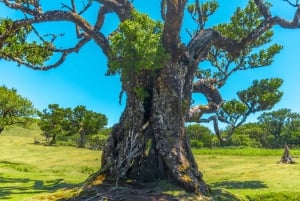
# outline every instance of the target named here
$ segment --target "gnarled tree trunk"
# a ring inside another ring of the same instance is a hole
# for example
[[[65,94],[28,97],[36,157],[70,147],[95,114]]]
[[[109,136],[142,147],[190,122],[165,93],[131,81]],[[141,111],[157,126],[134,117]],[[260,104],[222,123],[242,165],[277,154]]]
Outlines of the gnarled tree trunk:
[[[135,179],[139,181],[150,181],[168,178],[172,178],[177,183],[184,187],[187,191],[207,194],[209,190],[202,178],[202,174],[198,170],[196,162],[191,151],[188,139],[184,129],[185,117],[189,108],[189,101],[186,97],[190,97],[191,90],[186,90],[185,87],[190,78],[186,67],[177,63],[170,62],[153,76],[143,77],[138,78],[144,83],[143,89],[147,90],[149,96],[143,98],[139,97],[133,92],[127,91],[127,98],[126,107],[120,119],[119,123],[115,125],[110,136],[107,144],[103,151],[101,172],[109,176],[116,178],[116,183],[120,179],[126,178]]]

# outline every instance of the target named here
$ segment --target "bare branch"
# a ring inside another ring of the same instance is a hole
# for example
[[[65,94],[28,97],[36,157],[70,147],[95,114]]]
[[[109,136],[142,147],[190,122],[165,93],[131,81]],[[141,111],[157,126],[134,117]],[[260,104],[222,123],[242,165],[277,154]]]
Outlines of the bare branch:
[[[277,16],[272,17],[271,13],[269,9],[262,0],[254,0],[260,11],[265,18],[265,24],[267,21],[270,25],[269,28],[273,26],[274,25],[278,25],[284,28],[291,28],[289,29],[296,28],[300,28],[300,6],[298,3],[298,1],[296,1],[296,4],[292,4],[290,1],[284,0],[286,1],[292,5],[292,6],[297,8],[295,12],[295,13],[294,17],[292,21],[289,21]]]
[[[189,53],[190,59],[194,60],[195,63],[198,63],[206,58],[208,51],[211,46],[225,50],[234,58],[238,57],[243,49],[256,40],[263,34],[270,29],[275,25],[278,25],[284,28],[300,28],[300,7],[297,3],[297,8],[293,20],[291,21],[286,20],[277,16],[273,17],[270,11],[268,6],[261,0],[254,0],[264,18],[265,18],[261,24],[241,40],[239,41],[233,40],[229,38],[223,36],[218,32],[212,29],[208,29],[200,31],[196,34],[190,42],[188,46]],[[207,47],[204,49],[202,48]]]
[[[19,64],[17,65],[23,65],[34,70],[41,70],[46,71],[57,67],[61,65],[66,59],[69,54],[73,53],[77,53],[81,48],[83,46],[89,41],[91,40],[91,37],[85,37],[77,43],[74,47],[65,49],[57,49],[53,48],[48,50],[58,53],[61,53],[61,55],[59,59],[55,62],[52,64],[44,66],[38,65],[34,65],[25,61],[22,59],[17,57],[13,57],[7,54],[3,53],[1,53],[1,57],[7,60],[13,61],[17,63]]]
[[[203,94],[206,98],[209,104],[205,105],[198,105],[191,108],[188,113],[188,121],[199,122],[202,115],[204,114],[213,113],[217,112],[222,105],[223,104],[223,100],[220,93],[219,92],[214,86],[216,83],[216,79],[211,78],[213,79],[199,79],[197,82],[193,83],[193,93],[199,93]]]
[[[80,15],[81,15],[88,10],[88,7],[89,9],[92,4],[92,0],[88,0],[88,3],[85,5],[84,6],[82,10],[77,13]]]
[[[94,27],[92,26],[85,20],[80,16],[75,13],[62,11],[50,11],[45,13],[37,15],[36,17],[28,19],[24,19],[15,21],[14,23],[11,31],[12,31],[16,30],[25,25],[30,25],[34,24],[39,23],[54,21],[67,21],[72,22],[77,25],[88,35],[94,39],[96,43],[100,46],[105,54],[105,55],[109,55],[109,51],[110,51],[108,42],[105,36],[101,32],[94,30]]]
[[[10,3],[9,0],[0,0],[0,2],[2,2],[8,7],[15,10],[19,10],[26,14],[32,15],[32,16],[40,14],[41,10],[39,4],[37,2],[35,3],[38,7],[38,9],[34,9],[34,10],[29,8],[29,7],[22,6],[20,3]]]
[[[123,21],[129,18],[130,18],[131,14],[132,6],[131,1],[125,0],[93,0],[97,2],[98,2],[103,5],[104,5],[109,8],[116,13],[121,21]]]
[[[94,26],[95,31],[96,30],[101,30],[99,29],[103,26],[105,18],[105,14],[106,14],[112,11],[110,10],[112,9],[107,8],[109,7],[103,6],[98,10],[97,20]]]
[[[194,0],[196,1],[196,5],[195,3],[198,15],[198,21],[200,25],[200,30],[203,30],[204,28],[203,14],[201,8],[201,4],[200,6],[199,0]]]
[[[161,16],[163,20],[165,20],[166,14],[166,9],[167,3],[166,5],[166,0],[162,0],[161,3]]]
[[[294,7],[298,7],[298,0],[295,1],[297,2],[293,3],[291,1],[287,0],[282,0],[289,3],[288,4]]]
[[[219,127],[218,121],[218,117],[215,115],[213,115],[206,119],[201,119],[200,118],[199,123],[208,123],[212,121],[213,121],[213,126],[215,133],[217,137],[220,142],[225,142],[229,139],[227,138],[222,137]]]

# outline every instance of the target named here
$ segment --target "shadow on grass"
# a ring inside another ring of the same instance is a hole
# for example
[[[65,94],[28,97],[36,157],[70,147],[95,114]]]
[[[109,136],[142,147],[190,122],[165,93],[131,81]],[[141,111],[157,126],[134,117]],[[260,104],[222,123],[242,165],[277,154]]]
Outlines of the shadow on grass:
[[[1,175],[0,176],[0,183],[5,185],[1,185],[0,190],[0,200],[8,200],[18,196],[15,195],[22,195],[27,196],[33,195],[39,193],[53,192],[59,189],[64,188],[71,188],[79,185],[77,184],[67,183],[62,179],[58,179],[47,181],[39,180],[35,180],[27,178],[6,178],[5,176]]]
[[[177,186],[172,180],[162,180],[155,182],[143,183],[132,180],[120,180],[118,187],[115,186],[115,182],[113,178],[105,178],[101,175],[92,178],[94,182],[88,181],[89,185],[85,185],[81,192],[74,197],[66,199],[58,199],[58,201],[71,201],[102,200],[121,201],[119,200],[134,201],[156,201],[160,200],[169,201],[212,201],[210,200],[219,201],[240,201],[240,199],[231,193],[221,189],[214,189],[211,194],[207,197],[200,196],[196,194],[185,192],[182,188]]]
[[[214,188],[218,188],[235,189],[254,189],[267,188],[268,186],[264,183],[260,181],[252,180],[250,181],[225,181],[213,183],[212,186]]]

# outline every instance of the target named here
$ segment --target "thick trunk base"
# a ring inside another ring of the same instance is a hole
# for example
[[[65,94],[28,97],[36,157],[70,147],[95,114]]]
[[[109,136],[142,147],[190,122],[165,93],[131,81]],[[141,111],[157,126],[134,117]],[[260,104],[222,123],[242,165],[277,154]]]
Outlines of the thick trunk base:
[[[155,83],[149,87],[145,87],[150,97],[142,98],[133,93],[127,93],[127,98],[126,107],[120,119],[120,123],[114,127],[106,145],[103,151],[102,160],[102,167],[100,173],[115,178],[116,186],[120,180],[125,180],[132,179],[138,182],[151,182],[166,179],[171,180],[182,187],[187,191],[196,193],[200,195],[208,195],[209,189],[203,180],[192,153],[184,127],[184,115],[188,109],[189,103],[185,101],[184,88],[185,78],[186,72],[182,66],[177,64],[171,64],[160,72],[153,82],[147,83]]]

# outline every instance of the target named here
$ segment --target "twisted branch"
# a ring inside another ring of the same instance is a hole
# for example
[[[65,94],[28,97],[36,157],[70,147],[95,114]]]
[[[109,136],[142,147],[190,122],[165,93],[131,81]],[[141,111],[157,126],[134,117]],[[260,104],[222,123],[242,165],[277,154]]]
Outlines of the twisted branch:
[[[40,41],[44,42],[46,41],[33,26],[35,24],[44,23],[54,21],[64,21],[73,23],[75,26],[76,33],[79,40],[72,48],[59,49],[53,48],[47,49],[56,53],[61,53],[60,58],[53,64],[45,66],[34,65],[19,58],[14,58],[8,55],[3,55],[3,58],[17,62],[20,65],[24,65],[33,69],[48,70],[57,67],[62,64],[70,53],[78,52],[82,46],[92,39],[93,39],[107,57],[110,53],[110,47],[107,38],[100,31],[104,23],[105,15],[110,12],[115,12],[121,20],[124,20],[130,16],[132,6],[130,2],[126,0],[99,0],[91,1],[89,0],[87,4],[84,4],[82,10],[78,11],[76,9],[75,1],[71,0],[71,7],[63,4],[63,8],[67,8],[69,11],[61,11],[57,10],[45,12],[42,12],[39,1],[37,0],[30,4],[18,3],[13,3],[8,0],[0,0],[2,2],[9,8],[20,11],[25,15],[25,19],[16,20],[10,28],[4,34],[0,35],[0,40],[4,41],[14,33],[23,27],[29,25],[33,27],[33,31],[38,37]],[[94,25],[91,24],[80,15],[89,9],[93,2],[100,3],[100,7],[98,10],[97,19]],[[57,36],[54,36],[51,41],[52,44]]]

